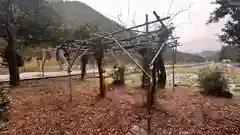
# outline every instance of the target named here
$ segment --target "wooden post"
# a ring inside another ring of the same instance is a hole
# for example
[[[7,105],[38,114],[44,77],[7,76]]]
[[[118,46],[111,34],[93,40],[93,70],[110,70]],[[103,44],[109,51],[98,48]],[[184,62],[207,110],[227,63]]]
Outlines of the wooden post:
[[[49,58],[50,53],[49,55],[48,50],[43,49],[41,55],[42,55],[41,58],[42,56],[41,60],[42,64],[41,62],[40,68],[42,73],[42,78],[44,81],[44,76],[45,78],[44,73],[44,67],[46,63],[47,59],[48,56]]]
[[[125,74],[125,69],[124,65],[120,65],[119,70],[119,76],[120,74],[119,79],[120,82],[118,82],[122,85],[126,84],[125,83],[125,77],[124,72]]]
[[[72,88],[71,75],[71,70],[72,69],[68,68],[68,75],[69,89],[69,101],[72,102]]]
[[[152,96],[153,92],[152,94],[153,90],[152,92],[153,89],[149,87],[151,87],[151,81],[153,81],[153,77],[152,79],[148,78],[145,74],[145,78],[146,76],[148,81],[149,82],[147,92],[147,103],[148,117],[147,121],[148,129],[148,134],[152,133],[151,132],[151,123],[152,111],[151,113],[152,109]],[[148,34],[149,29],[148,28],[148,15],[147,13],[145,17],[146,21],[146,31]],[[149,69],[149,65],[146,65],[148,69]],[[144,81],[145,81],[144,77],[143,80]],[[157,72],[155,71],[154,71],[155,73]],[[155,78],[156,80],[156,75]],[[154,70],[153,68],[152,70]],[[145,85],[144,83],[143,85]],[[154,67],[155,69],[155,66]]]
[[[103,73],[102,64],[102,60],[100,59],[98,59],[97,62],[98,67],[99,77],[100,91],[100,95],[101,97],[105,97],[105,87]]]
[[[81,68],[81,80],[85,80],[84,79],[86,72],[86,67],[88,60],[88,58],[85,54],[81,59],[81,65],[82,63]]]
[[[176,59],[175,54],[175,47],[173,47],[172,50],[173,51],[172,54],[173,59],[172,66],[172,75],[173,73],[172,78],[172,83],[173,91],[175,91],[175,61],[176,63],[175,57]]]
[[[42,64],[40,65],[41,67],[40,66],[42,74],[42,78],[44,81],[44,69],[43,71],[44,64],[43,66],[44,62],[44,58],[45,60],[44,55],[44,50],[42,50],[42,59],[41,57]]]
[[[151,92],[151,105],[154,105],[155,104],[154,100],[155,102],[156,87],[156,61],[153,66],[153,68],[151,72],[152,72],[152,79]]]
[[[141,88],[147,89],[148,91],[149,92],[150,92],[149,87],[150,89],[150,79],[143,71],[142,81]],[[146,21],[145,19],[146,23],[145,21],[146,25],[146,33],[150,32],[149,31],[148,22],[148,17],[147,13],[145,17]],[[145,70],[149,72],[149,65],[147,64],[150,64],[145,62],[147,61],[143,61],[143,65]],[[145,53],[146,54],[149,52],[146,50]],[[149,61],[147,57],[146,59],[148,61]],[[144,57],[146,57],[145,55]]]
[[[148,22],[148,14],[146,14],[145,19],[146,23],[145,21],[146,25],[146,33],[150,32],[149,31]],[[150,85],[150,81],[149,83],[150,78],[148,78],[144,73],[143,77],[143,81],[144,81],[143,85],[145,85],[146,80],[145,82],[146,79],[144,78],[147,78],[148,84],[148,89]],[[149,88],[148,90],[148,95],[150,96],[151,91],[150,90]],[[145,65],[147,69],[149,69],[149,65]],[[146,51],[145,53],[147,53]],[[151,97],[147,97],[149,98]]]
[[[155,103],[156,87],[156,62],[154,62],[153,67],[151,70],[152,76],[152,80],[151,87],[148,93],[148,123],[147,121],[148,125],[148,132],[150,135],[151,131],[151,122],[152,112],[152,108]]]
[[[97,64],[99,75],[100,92],[100,96],[103,97],[105,97],[106,93],[105,88],[104,76],[103,76],[102,61],[104,56],[103,49],[102,40],[100,39],[99,38],[97,42],[96,40],[95,47],[95,58],[97,62]]]
[[[93,61],[92,65],[94,76],[95,78],[96,75],[95,68],[94,64],[95,66],[95,61]]]

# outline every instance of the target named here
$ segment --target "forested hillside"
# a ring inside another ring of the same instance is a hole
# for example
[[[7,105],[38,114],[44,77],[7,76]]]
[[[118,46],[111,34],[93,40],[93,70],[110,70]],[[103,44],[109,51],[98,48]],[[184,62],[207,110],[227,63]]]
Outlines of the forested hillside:
[[[63,3],[61,2],[55,2],[51,3],[52,6],[58,14],[64,18],[64,23],[68,25],[66,26],[69,28],[74,28],[84,24],[89,23],[93,24],[98,25],[101,31],[106,32],[110,32],[122,29],[117,26],[118,25],[117,23],[111,20],[92,8],[85,4],[81,2],[75,1],[67,1]],[[127,32],[126,31],[124,36],[129,33]]]

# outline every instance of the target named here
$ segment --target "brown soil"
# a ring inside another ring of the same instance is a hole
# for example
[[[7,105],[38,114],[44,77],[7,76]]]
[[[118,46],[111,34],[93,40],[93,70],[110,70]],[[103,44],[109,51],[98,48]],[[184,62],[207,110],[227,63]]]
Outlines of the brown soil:
[[[99,91],[97,84],[98,80],[81,82],[73,79],[73,102],[68,102],[68,84],[65,77],[58,79],[48,79],[43,81],[28,81],[22,82],[22,88],[14,89],[9,93],[12,103],[12,109],[10,121],[6,125],[6,127],[0,130],[0,135],[88,135],[124,135],[134,125],[139,125],[144,128],[147,128],[146,119],[146,109],[142,107],[145,91],[138,88],[128,87],[109,88],[107,92],[107,97],[103,99],[98,98]],[[227,134],[236,135],[240,134],[240,100],[238,96],[231,99],[226,99],[207,96],[204,96],[195,91],[188,89],[182,89],[178,88],[174,93],[169,90],[159,91],[157,97],[157,101],[153,115],[152,126],[153,132],[159,135],[218,135]]]

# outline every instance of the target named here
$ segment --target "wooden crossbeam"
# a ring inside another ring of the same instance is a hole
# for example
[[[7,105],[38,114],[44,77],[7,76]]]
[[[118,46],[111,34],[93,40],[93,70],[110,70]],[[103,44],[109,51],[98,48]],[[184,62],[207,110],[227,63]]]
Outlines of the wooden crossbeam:
[[[130,30],[144,26],[146,26],[148,28],[147,26],[150,24],[158,22],[165,26],[162,21],[163,21],[170,18],[171,17],[167,17],[160,19],[159,15],[158,17],[156,13],[154,10],[155,17],[156,15],[156,20],[148,22],[147,20],[145,23],[128,28],[124,29],[126,28],[120,27],[123,29],[121,30],[109,33],[105,33],[101,34],[93,33],[94,36],[98,36],[97,37],[87,40],[81,41],[83,40],[74,40],[66,42],[65,44],[59,47],[60,48],[69,52],[77,52],[77,50],[79,50],[79,47],[83,47],[79,51],[83,51],[90,47],[94,47],[92,46],[96,43],[92,42],[97,39],[102,39],[105,50],[104,51],[105,55],[107,53],[112,53],[108,50],[116,51],[121,50],[125,52],[126,52],[126,50],[130,51],[134,51],[136,52],[142,49],[150,48],[154,48],[154,46],[158,43],[152,40],[154,39],[150,38],[145,39],[147,38],[145,36],[159,32],[162,30],[158,30],[142,32],[144,34],[140,34],[133,36],[129,37],[117,38],[113,37],[113,35],[123,32],[127,31],[130,32],[135,33]],[[91,51],[93,50],[88,50],[90,51],[84,55],[92,55],[95,53]],[[123,45],[118,44],[121,42]],[[114,47],[113,45],[118,45]],[[173,36],[172,39],[174,40]],[[151,44],[148,43],[152,42],[151,43]],[[140,38],[142,39],[137,39]]]

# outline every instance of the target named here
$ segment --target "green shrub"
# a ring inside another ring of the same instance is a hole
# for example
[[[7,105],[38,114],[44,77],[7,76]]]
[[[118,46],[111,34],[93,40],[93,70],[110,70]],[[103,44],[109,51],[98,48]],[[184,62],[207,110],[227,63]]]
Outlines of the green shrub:
[[[6,59],[4,58],[3,58],[1,63],[0,63],[3,68],[4,66],[4,68],[8,67],[8,64]]]
[[[10,100],[1,89],[0,94],[0,121],[7,121],[9,116],[10,104]]]
[[[220,95],[221,92],[226,91],[227,91],[229,87],[228,84],[228,80],[224,75],[223,71],[220,68],[216,67],[205,67],[207,68],[200,69],[200,71],[198,73],[198,80],[201,88],[203,88],[204,92],[208,94],[215,95]]]
[[[114,71],[112,75],[114,81],[111,83],[116,84],[117,84],[121,85],[125,83],[125,75],[124,77],[125,68],[126,67],[122,66],[115,65],[114,67]]]

